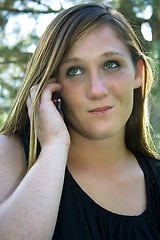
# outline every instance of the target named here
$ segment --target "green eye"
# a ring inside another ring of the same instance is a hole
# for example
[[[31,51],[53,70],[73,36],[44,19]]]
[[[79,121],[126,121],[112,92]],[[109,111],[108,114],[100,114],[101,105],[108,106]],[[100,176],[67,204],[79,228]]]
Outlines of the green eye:
[[[104,65],[105,69],[112,69],[120,66],[119,65],[119,64],[115,62],[111,61],[110,60],[109,62],[105,63],[105,67]]]
[[[67,76],[73,76],[81,74],[83,72],[77,67],[74,67],[70,68],[67,72]]]

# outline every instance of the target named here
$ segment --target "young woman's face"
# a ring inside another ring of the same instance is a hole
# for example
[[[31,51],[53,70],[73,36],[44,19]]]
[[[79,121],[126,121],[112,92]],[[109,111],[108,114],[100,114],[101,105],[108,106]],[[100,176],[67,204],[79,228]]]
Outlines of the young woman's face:
[[[133,105],[133,93],[134,89],[140,87],[141,83],[141,70],[139,66],[136,70],[132,62],[130,54],[125,44],[117,36],[110,26],[106,25],[101,25],[91,30],[80,38],[73,46],[67,55],[63,59],[58,73],[56,77],[58,82],[62,84],[63,87],[61,93],[64,103],[63,108],[68,121],[70,130],[90,139],[98,140],[108,138],[120,132],[124,133],[125,125],[131,113]]]

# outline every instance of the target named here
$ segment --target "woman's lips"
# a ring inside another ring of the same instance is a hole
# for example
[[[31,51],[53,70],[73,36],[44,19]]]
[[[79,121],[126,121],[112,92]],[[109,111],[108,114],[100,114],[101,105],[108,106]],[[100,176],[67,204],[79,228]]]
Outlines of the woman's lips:
[[[109,106],[105,106],[105,107],[96,108],[90,111],[89,112],[89,113],[96,114],[102,114],[107,112],[113,108]]]

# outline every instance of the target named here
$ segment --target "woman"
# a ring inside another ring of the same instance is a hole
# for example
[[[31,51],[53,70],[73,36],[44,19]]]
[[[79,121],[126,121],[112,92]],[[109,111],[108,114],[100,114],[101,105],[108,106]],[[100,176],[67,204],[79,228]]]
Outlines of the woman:
[[[0,239],[34,239],[38,240],[63,239],[97,239],[116,239],[153,240],[159,239],[160,229],[160,193],[159,188],[160,180],[159,176],[160,170],[159,161],[155,159],[155,153],[151,147],[149,139],[148,123],[145,118],[145,100],[150,90],[152,82],[152,74],[149,64],[131,27],[122,15],[110,7],[96,4],[82,4],[64,11],[50,24],[42,37],[32,58],[23,83],[13,107],[1,131],[0,167],[1,191],[0,202]],[[56,107],[62,100],[62,109],[58,111]],[[28,170],[26,164],[26,159],[29,159]]]

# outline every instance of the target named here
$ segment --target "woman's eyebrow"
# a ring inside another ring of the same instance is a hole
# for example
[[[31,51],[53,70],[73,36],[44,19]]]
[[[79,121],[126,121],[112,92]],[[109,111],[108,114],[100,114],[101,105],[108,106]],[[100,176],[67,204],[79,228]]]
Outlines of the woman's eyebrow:
[[[102,54],[102,57],[108,57],[117,56],[115,55],[121,56],[127,58],[127,55],[121,52],[113,51],[109,51],[111,52],[104,52],[106,53]]]
[[[117,56],[115,55],[121,56],[127,58],[127,55],[123,54],[125,53],[111,51],[110,52],[106,52],[99,57],[108,57]],[[61,66],[64,64],[73,63],[77,62],[82,61],[80,58],[74,57],[72,58],[67,58],[63,60],[62,61],[60,65]]]
[[[80,59],[78,58],[67,58],[63,60],[62,61],[60,65],[66,64],[69,63],[74,63],[80,61]]]

